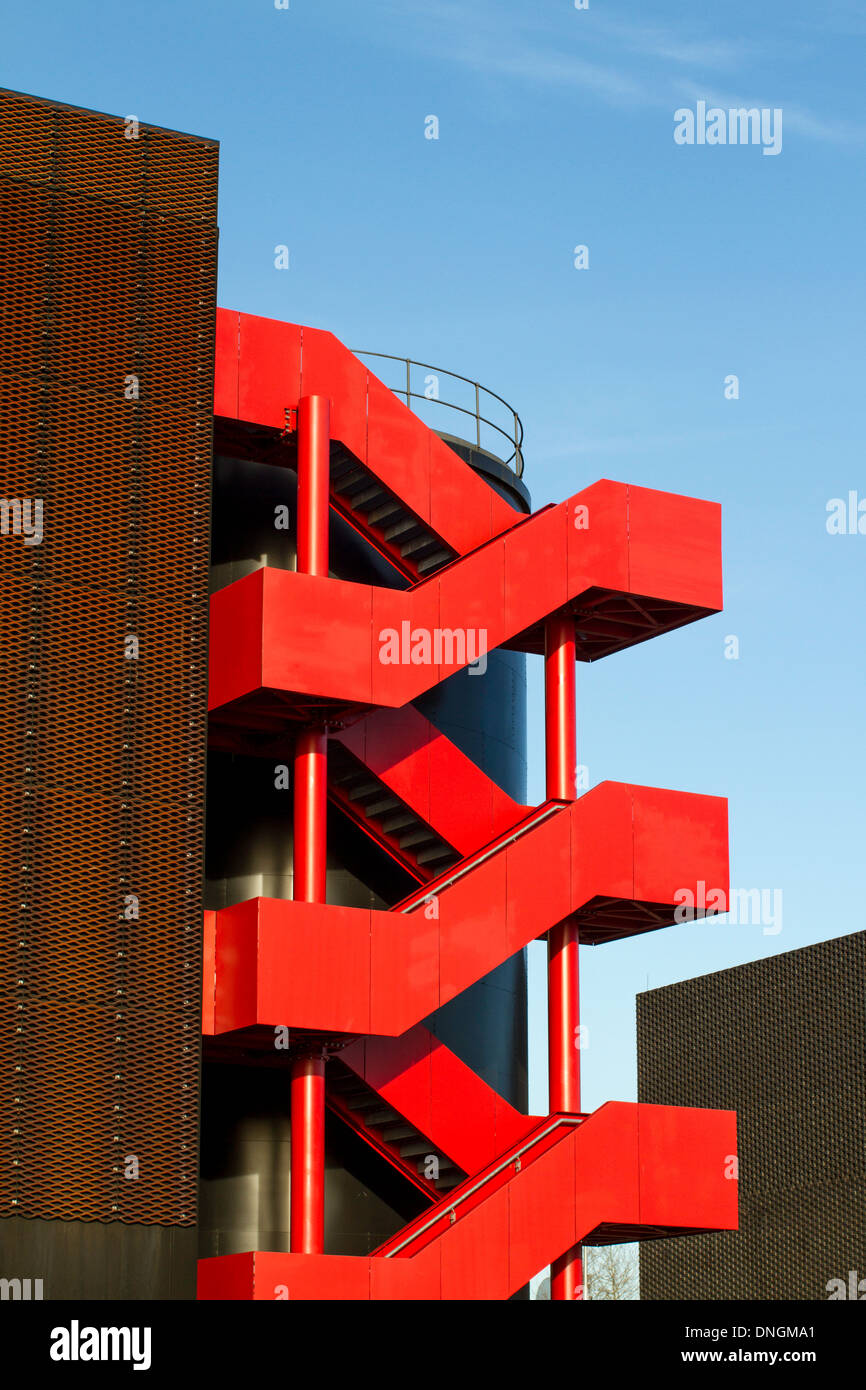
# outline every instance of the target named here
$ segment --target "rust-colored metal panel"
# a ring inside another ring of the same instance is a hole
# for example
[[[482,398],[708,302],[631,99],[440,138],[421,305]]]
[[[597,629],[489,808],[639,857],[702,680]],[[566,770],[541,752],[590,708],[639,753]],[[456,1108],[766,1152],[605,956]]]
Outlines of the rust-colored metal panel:
[[[0,90],[0,311],[5,335],[0,371],[0,985],[0,1216],[176,1225],[195,1223],[200,1049],[201,892],[206,710],[207,593],[216,262],[217,143]]]

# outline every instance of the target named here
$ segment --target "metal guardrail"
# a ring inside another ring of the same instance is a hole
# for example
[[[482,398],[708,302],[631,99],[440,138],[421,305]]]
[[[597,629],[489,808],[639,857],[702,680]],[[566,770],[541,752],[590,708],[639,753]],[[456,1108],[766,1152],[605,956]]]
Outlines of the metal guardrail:
[[[453,870],[447,870],[394,906],[394,911],[403,914],[411,912],[470,873],[483,863],[519,839],[554,814],[560,811],[568,803],[557,801],[550,803],[544,803],[530,812],[511,833],[505,832],[486,848],[469,856]]]
[[[482,425],[489,427],[506,441],[511,450],[510,456],[501,460],[520,478],[523,473],[523,425],[517,412],[501,397],[479,383],[456,373],[425,363],[393,355],[353,349],[354,354],[362,359],[373,358],[402,364],[405,375],[405,385],[389,387],[395,394],[403,398],[411,410],[413,399],[456,411],[475,420],[475,438],[477,448],[483,449],[481,437]],[[425,392],[413,391],[413,367],[433,373],[438,381],[439,376],[468,384],[474,390],[475,406],[474,411],[452,401],[443,400],[438,394],[432,396]],[[487,398],[498,403],[510,417],[507,429],[481,412],[482,398],[485,398],[485,410],[492,409],[486,403]]]
[[[582,1124],[585,1117],[581,1116],[559,1116],[541,1131],[536,1130],[518,1147],[459,1195],[451,1202],[443,1198],[441,1208],[423,1224],[412,1232],[391,1250],[385,1252],[383,1258],[393,1257],[439,1223],[444,1217],[449,1216],[452,1223],[456,1220],[456,1208],[508,1168],[514,1166],[520,1171],[522,1157],[556,1129],[565,1126]]]

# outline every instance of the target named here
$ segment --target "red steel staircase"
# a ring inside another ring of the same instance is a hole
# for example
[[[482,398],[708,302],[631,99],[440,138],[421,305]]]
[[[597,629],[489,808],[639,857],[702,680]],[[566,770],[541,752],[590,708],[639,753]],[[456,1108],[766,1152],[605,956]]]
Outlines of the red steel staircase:
[[[567,620],[577,660],[595,661],[721,609],[720,510],[713,504],[604,480],[527,518],[517,513],[329,333],[219,310],[215,412],[224,435],[276,467],[304,469],[303,400],[330,400],[329,506],[392,566],[393,588],[265,567],[214,594],[211,603],[211,739],[216,745],[260,752],[291,748],[295,729],[328,724],[327,797],[418,886],[385,910],[260,898],[205,914],[204,1034],[243,1045],[284,1024],[294,1040],[332,1048],[323,1091],[328,1108],[424,1199],[424,1213],[367,1258],[296,1249],[225,1256],[200,1262],[201,1298],[507,1298],[541,1268],[579,1245],[735,1227],[737,1186],[724,1175],[737,1143],[731,1113],[609,1103],[589,1117],[574,1110],[545,1117],[520,1115],[425,1028],[422,1021],[537,937],[576,926],[581,943],[598,944],[671,924],[683,890],[704,882],[728,895],[727,807],[721,798],[605,782],[579,799],[556,794],[537,808],[516,804],[410,704],[470,661],[466,633],[483,634],[483,648],[544,652],[552,619]]]
[[[696,902],[700,880],[727,894],[727,819],[724,799],[604,782],[573,803],[545,803],[515,827],[429,882],[389,911],[260,898],[208,914],[207,943],[214,960],[214,977],[208,980],[205,1030],[218,1034],[251,1027],[289,1026],[342,1034],[400,1035],[553,927],[575,916],[587,945],[611,940],[672,924],[682,889],[690,889]]]
[[[736,1146],[735,1118],[728,1112],[610,1102],[591,1115],[550,1115],[368,1257],[253,1252],[199,1261],[199,1297],[269,1300],[388,1299],[507,1299],[569,1246],[680,1236],[737,1226],[737,1184],[724,1176]]]

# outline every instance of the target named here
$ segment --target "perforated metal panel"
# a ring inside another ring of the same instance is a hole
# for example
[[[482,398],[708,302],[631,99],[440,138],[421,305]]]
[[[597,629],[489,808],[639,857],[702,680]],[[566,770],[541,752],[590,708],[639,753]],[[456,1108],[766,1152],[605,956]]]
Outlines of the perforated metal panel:
[[[866,1279],[866,932],[861,932],[640,995],[637,1000],[639,1099],[646,1102],[736,1109],[738,1116],[740,1230],[733,1233],[654,1242],[641,1247],[641,1297],[645,1299],[688,1299],[827,1300],[830,1280]]]
[[[43,535],[37,545],[14,533],[15,509],[7,507],[0,545],[0,1215],[187,1225],[195,1222],[200,1035],[201,892],[206,712],[207,593],[215,299],[217,144],[5,91],[0,96],[0,499],[43,499]]]

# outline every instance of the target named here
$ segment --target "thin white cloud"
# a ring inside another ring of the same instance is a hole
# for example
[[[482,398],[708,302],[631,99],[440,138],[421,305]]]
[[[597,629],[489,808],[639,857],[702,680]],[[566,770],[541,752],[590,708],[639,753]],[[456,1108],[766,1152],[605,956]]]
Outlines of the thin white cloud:
[[[650,96],[645,83],[617,66],[588,59],[580,31],[576,29],[563,44],[561,26],[548,23],[532,9],[522,9],[519,15],[477,0],[471,7],[453,0],[424,0],[424,4],[407,8],[404,0],[380,0],[380,6],[389,14],[396,33],[408,36],[414,26],[414,45],[427,54],[460,65],[479,74],[509,78],[537,86],[569,87],[590,92],[613,105],[644,105]],[[577,25],[582,17],[575,12]]]
[[[865,127],[780,100],[779,91],[766,90],[763,99],[748,102],[710,92],[695,79],[705,70],[736,72],[739,79],[761,59],[772,63],[773,81],[753,73],[747,84],[753,88],[779,85],[778,60],[782,47],[777,36],[766,53],[758,41],[722,39],[701,33],[694,23],[685,20],[680,31],[651,24],[634,24],[596,8],[581,12],[561,10],[555,16],[523,5],[515,10],[489,0],[475,0],[471,6],[460,0],[378,0],[379,7],[388,15],[392,35],[432,56],[484,76],[526,83],[535,87],[585,92],[613,107],[667,109],[673,113],[685,97],[724,107],[782,107],[785,130],[816,141],[843,143],[866,139]],[[781,41],[790,56],[801,58],[803,50],[799,44]],[[842,0],[840,19],[850,13]],[[686,77],[682,69],[689,67],[698,71]]]
[[[644,85],[618,71],[568,55],[541,49],[529,50],[521,45],[520,50],[494,52],[465,46],[449,52],[447,56],[480,72],[495,73],[542,85],[566,85],[594,92],[614,103],[640,103],[646,100],[647,94]]]
[[[631,24],[600,13],[595,18],[593,26],[595,32],[612,44],[643,55],[674,63],[721,69],[741,67],[756,57],[759,52],[757,45],[750,42],[699,36],[694,32],[690,35],[657,26]]]

